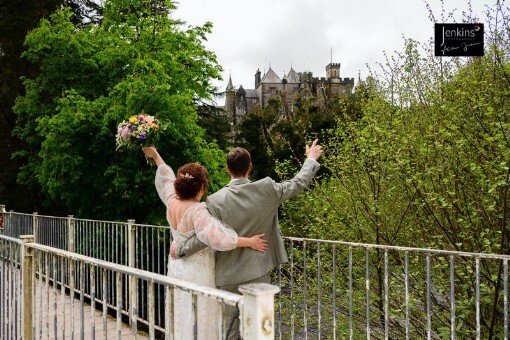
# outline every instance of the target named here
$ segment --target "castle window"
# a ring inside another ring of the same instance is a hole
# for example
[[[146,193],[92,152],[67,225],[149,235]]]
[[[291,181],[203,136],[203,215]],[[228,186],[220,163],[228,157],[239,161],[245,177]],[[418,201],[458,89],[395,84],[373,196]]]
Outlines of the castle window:
[[[276,94],[276,87],[270,87],[269,90],[270,93],[272,94]]]

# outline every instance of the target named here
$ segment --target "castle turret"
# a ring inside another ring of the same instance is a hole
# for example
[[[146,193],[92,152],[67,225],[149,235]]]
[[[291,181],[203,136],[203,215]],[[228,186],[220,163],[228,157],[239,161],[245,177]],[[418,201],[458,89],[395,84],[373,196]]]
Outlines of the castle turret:
[[[258,88],[261,81],[261,73],[259,69],[257,69],[257,72],[255,74],[255,89],[257,89]]]
[[[230,75],[228,84],[226,88],[225,95],[226,93],[225,104],[225,109],[229,120],[233,121],[233,120],[235,116],[235,92],[234,88],[232,84],[231,76]]]

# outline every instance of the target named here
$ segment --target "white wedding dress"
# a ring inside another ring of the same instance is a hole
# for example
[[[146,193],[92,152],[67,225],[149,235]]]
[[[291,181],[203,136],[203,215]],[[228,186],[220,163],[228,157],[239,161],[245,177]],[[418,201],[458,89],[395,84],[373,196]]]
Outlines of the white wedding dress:
[[[168,276],[210,287],[216,288],[215,281],[215,258],[213,249],[222,251],[233,250],[237,244],[237,234],[218,220],[211,216],[204,203],[194,203],[187,209],[177,226],[170,226],[173,239],[177,242],[184,241],[195,233],[198,239],[210,247],[203,250],[187,258],[174,260],[169,255],[168,264]],[[176,289],[174,293],[174,339],[194,339],[192,294]],[[197,318],[198,322],[197,329],[197,339],[216,339],[218,332],[218,303],[214,300],[199,296],[197,300]],[[158,166],[155,182],[158,195],[167,207],[167,219],[170,223],[170,209],[176,198],[174,186],[175,175],[172,169],[166,164]]]

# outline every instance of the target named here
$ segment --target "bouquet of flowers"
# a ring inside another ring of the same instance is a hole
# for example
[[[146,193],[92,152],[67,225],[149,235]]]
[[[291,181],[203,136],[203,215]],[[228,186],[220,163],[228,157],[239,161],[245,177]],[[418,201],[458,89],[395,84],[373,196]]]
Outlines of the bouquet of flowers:
[[[126,121],[122,121],[118,126],[116,137],[117,150],[122,147],[129,149],[139,149],[144,146],[149,146],[154,145],[157,139],[160,126],[159,121],[152,116],[150,116],[143,113],[141,114],[132,116]]]

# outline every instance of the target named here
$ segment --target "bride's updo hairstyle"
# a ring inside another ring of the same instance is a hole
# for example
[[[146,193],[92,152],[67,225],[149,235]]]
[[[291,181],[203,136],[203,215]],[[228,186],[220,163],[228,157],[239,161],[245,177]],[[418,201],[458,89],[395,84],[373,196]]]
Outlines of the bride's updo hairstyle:
[[[207,169],[199,163],[188,163],[179,168],[176,176],[176,180],[174,185],[177,197],[181,200],[191,199],[195,198],[202,188],[204,188],[204,193],[207,193],[208,185],[208,176]]]

